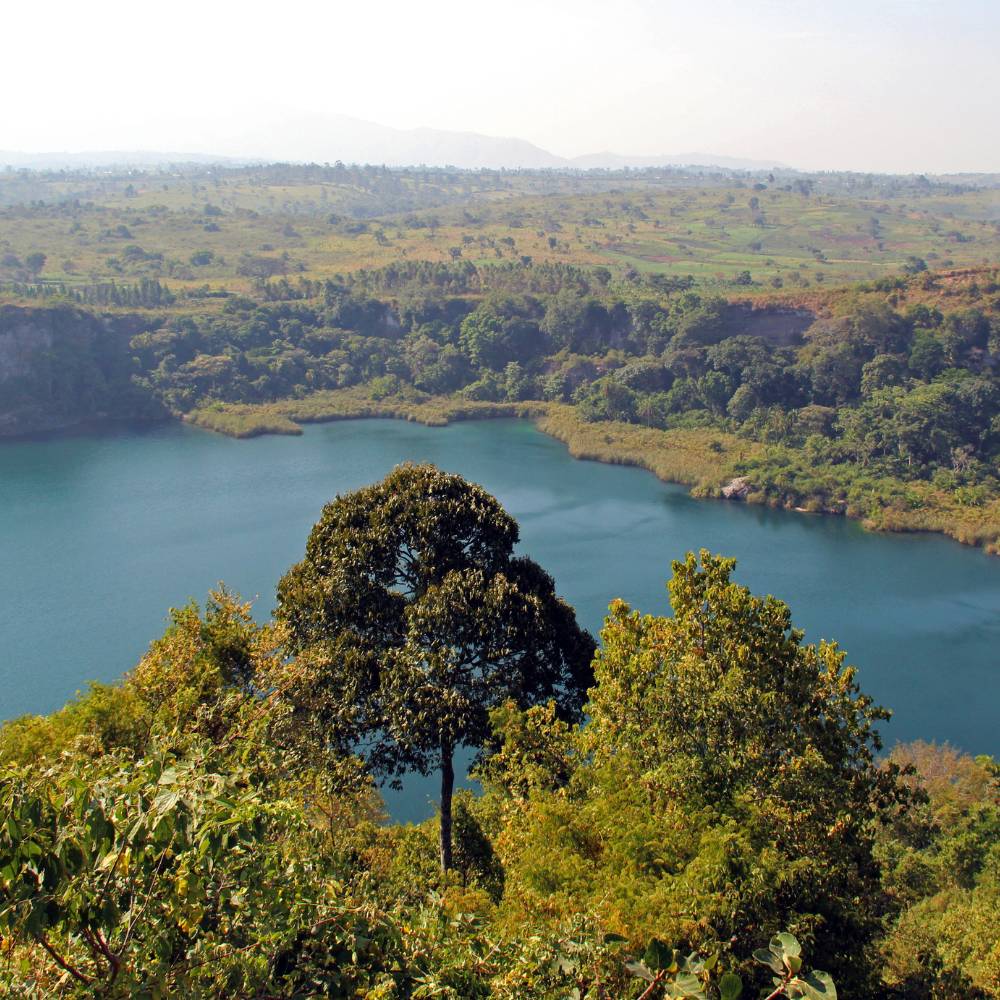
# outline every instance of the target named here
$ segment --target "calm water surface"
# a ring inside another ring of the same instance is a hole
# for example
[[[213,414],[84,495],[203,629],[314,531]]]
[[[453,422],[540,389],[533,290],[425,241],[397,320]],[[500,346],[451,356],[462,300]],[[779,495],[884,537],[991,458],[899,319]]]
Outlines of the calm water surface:
[[[808,639],[836,638],[859,668],[862,687],[896,712],[885,732],[887,743],[919,737],[950,741],[971,752],[1000,753],[1000,560],[935,536],[879,536],[866,533],[854,522],[698,500],[640,470],[572,460],[562,445],[517,420],[461,423],[439,430],[396,421],[369,420],[311,426],[301,437],[264,437],[242,442],[179,425],[112,429],[0,444],[0,718],[56,709],[89,679],[111,680],[130,667],[164,626],[166,609],[204,595],[221,580],[256,603],[259,616],[271,613],[276,580],[303,552],[306,538],[324,503],[336,494],[375,481],[403,460],[428,461],[477,481],[497,496],[522,525],[522,550],[548,568],[586,626],[596,631],[610,599],[619,595],[643,611],[665,613],[670,560],[700,546],[738,558],[737,580],[786,600]],[[432,788],[416,783],[389,803],[399,819],[424,814]]]

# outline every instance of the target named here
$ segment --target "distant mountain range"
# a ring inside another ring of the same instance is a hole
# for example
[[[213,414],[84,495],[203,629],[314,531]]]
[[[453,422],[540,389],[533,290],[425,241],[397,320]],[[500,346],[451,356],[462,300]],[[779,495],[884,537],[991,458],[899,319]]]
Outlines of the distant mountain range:
[[[558,156],[526,140],[428,128],[398,129],[341,115],[286,116],[248,132],[219,135],[219,154],[137,151],[118,151],[27,153],[0,151],[0,166],[41,169],[123,166],[151,167],[173,163],[332,162],[383,164],[390,166],[451,166],[463,168],[614,169],[671,166],[699,166],[715,168],[757,170],[783,166],[777,163],[704,153],[686,153],[658,156],[634,156],[604,152],[569,158]]]

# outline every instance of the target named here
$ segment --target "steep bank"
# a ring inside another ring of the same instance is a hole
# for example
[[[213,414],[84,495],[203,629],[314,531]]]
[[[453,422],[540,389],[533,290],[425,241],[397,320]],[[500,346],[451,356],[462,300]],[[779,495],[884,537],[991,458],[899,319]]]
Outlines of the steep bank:
[[[134,314],[100,314],[68,305],[38,307],[0,306],[0,437],[68,427],[78,423],[106,419],[158,419],[168,415],[163,407],[132,378],[134,371],[129,344],[134,335],[150,328],[150,319]]]

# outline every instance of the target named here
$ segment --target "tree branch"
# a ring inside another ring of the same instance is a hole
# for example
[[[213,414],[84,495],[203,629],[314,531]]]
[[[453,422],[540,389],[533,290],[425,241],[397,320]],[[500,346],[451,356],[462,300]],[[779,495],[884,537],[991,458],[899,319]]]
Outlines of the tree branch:
[[[775,1000],[784,993],[787,986],[788,986],[789,980],[785,980],[771,993],[764,1000]]]
[[[33,935],[58,966],[66,972],[85,985],[91,985],[94,981],[93,979],[78,970],[59,954],[47,940],[43,933],[34,933]]]
[[[666,976],[666,970],[659,970],[656,974],[653,980],[646,989],[637,1000],[651,1000],[655,993],[662,984]]]

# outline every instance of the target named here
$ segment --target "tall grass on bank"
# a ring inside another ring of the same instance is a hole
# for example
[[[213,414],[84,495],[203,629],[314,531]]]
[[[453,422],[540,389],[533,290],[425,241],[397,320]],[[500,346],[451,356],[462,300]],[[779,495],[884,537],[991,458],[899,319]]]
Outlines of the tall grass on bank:
[[[621,422],[586,422],[579,417],[570,405],[550,404],[545,415],[535,420],[539,429],[563,442],[575,458],[641,467],[653,473],[662,480],[709,490],[719,487],[736,475],[740,463],[758,452],[761,445],[712,428],[662,430]]]
[[[462,419],[533,418],[545,413],[548,404],[541,402],[499,403],[465,400],[459,397],[435,397],[417,393],[375,399],[367,387],[358,386],[340,390],[319,391],[301,399],[291,399],[262,404],[214,404],[196,409],[185,415],[185,420],[197,426],[235,437],[244,438],[273,433],[299,434],[302,424],[348,419],[379,418],[403,419],[431,426],[443,426]]]

